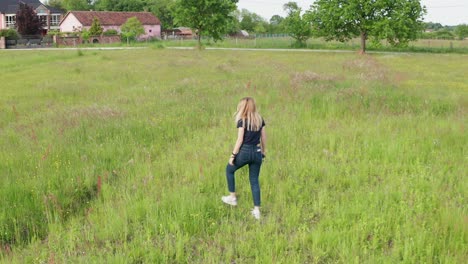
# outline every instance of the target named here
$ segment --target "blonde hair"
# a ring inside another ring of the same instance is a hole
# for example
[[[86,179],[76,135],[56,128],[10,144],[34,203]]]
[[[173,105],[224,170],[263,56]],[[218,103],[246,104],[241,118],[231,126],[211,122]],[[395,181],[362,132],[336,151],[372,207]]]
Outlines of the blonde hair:
[[[256,110],[256,106],[254,98],[249,97],[243,97],[240,101],[237,107],[237,111],[235,115],[235,122],[238,123],[241,119],[243,123],[243,127],[250,131],[259,131],[262,126],[262,118]]]

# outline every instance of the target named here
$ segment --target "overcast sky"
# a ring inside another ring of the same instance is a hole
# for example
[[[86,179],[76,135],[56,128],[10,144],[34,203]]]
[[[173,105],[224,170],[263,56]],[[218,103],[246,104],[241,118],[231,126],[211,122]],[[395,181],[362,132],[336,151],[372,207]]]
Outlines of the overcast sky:
[[[468,0],[421,0],[421,4],[426,6],[427,12],[426,16],[424,17],[424,21],[429,22],[437,22],[443,25],[451,25],[468,24]],[[297,2],[303,10],[307,10],[313,2],[313,0],[239,0],[238,5],[239,10],[244,8],[250,11],[258,14],[268,20],[274,15],[277,14],[281,16],[285,16],[285,13],[282,8],[284,4],[290,1]]]

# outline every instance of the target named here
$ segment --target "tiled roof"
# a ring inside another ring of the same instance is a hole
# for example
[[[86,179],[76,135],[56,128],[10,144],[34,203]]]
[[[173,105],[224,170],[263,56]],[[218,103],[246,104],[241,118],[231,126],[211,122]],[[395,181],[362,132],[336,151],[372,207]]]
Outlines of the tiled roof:
[[[32,6],[37,5],[42,3],[38,0],[0,0],[0,13],[8,13],[8,14],[12,13],[16,13],[17,9],[18,11],[19,3],[22,2]]]
[[[96,11],[71,11],[64,17],[66,18],[70,13],[74,15],[83,26],[91,26],[95,16],[97,18],[102,26],[111,26],[115,25],[119,26],[124,24],[129,18],[135,17],[144,25],[160,25],[160,20],[151,13],[149,12],[118,12]]]
[[[24,3],[34,8],[35,9],[41,5],[43,5],[39,0],[0,0],[0,13],[9,14],[14,14],[18,11],[20,2]],[[53,13],[62,13],[61,10],[44,5],[44,6],[48,9]]]

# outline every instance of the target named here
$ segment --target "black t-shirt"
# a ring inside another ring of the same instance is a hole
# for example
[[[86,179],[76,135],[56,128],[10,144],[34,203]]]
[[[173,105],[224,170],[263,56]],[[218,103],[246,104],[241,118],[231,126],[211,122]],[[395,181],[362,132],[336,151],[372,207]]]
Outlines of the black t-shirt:
[[[257,145],[260,143],[261,131],[265,125],[265,123],[263,119],[262,120],[262,124],[260,130],[256,131],[250,131],[246,128],[245,127],[244,133],[243,144],[250,145]],[[237,124],[237,128],[239,128],[243,127],[243,119],[239,120]]]

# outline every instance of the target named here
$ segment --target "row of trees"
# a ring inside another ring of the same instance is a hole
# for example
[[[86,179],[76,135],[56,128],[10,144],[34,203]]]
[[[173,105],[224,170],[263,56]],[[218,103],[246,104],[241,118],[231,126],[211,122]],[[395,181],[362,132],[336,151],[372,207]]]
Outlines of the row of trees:
[[[445,39],[452,40],[457,39],[462,40],[468,37],[468,24],[463,24],[456,26],[444,26],[439,23],[434,23],[428,22],[430,23],[425,23],[425,32],[422,33],[421,38],[428,39]]]
[[[259,15],[246,10],[237,10],[237,0],[49,0],[47,4],[67,10],[87,10],[91,9],[113,11],[149,11],[155,14],[161,21],[163,28],[171,28],[175,26],[187,26],[195,30],[200,42],[201,36],[208,36],[216,41],[222,38],[225,34],[236,32],[241,29],[257,33],[289,33],[296,41],[297,45],[302,46],[309,37],[323,37],[327,40],[345,41],[358,36],[361,40],[361,51],[365,52],[367,40],[378,46],[382,39],[395,46],[405,46],[410,41],[420,37],[426,25],[422,22],[422,18],[426,11],[419,0],[318,0],[313,3],[309,10],[302,10],[296,2],[287,2],[283,7],[287,14],[286,18],[275,14],[268,22]]]

